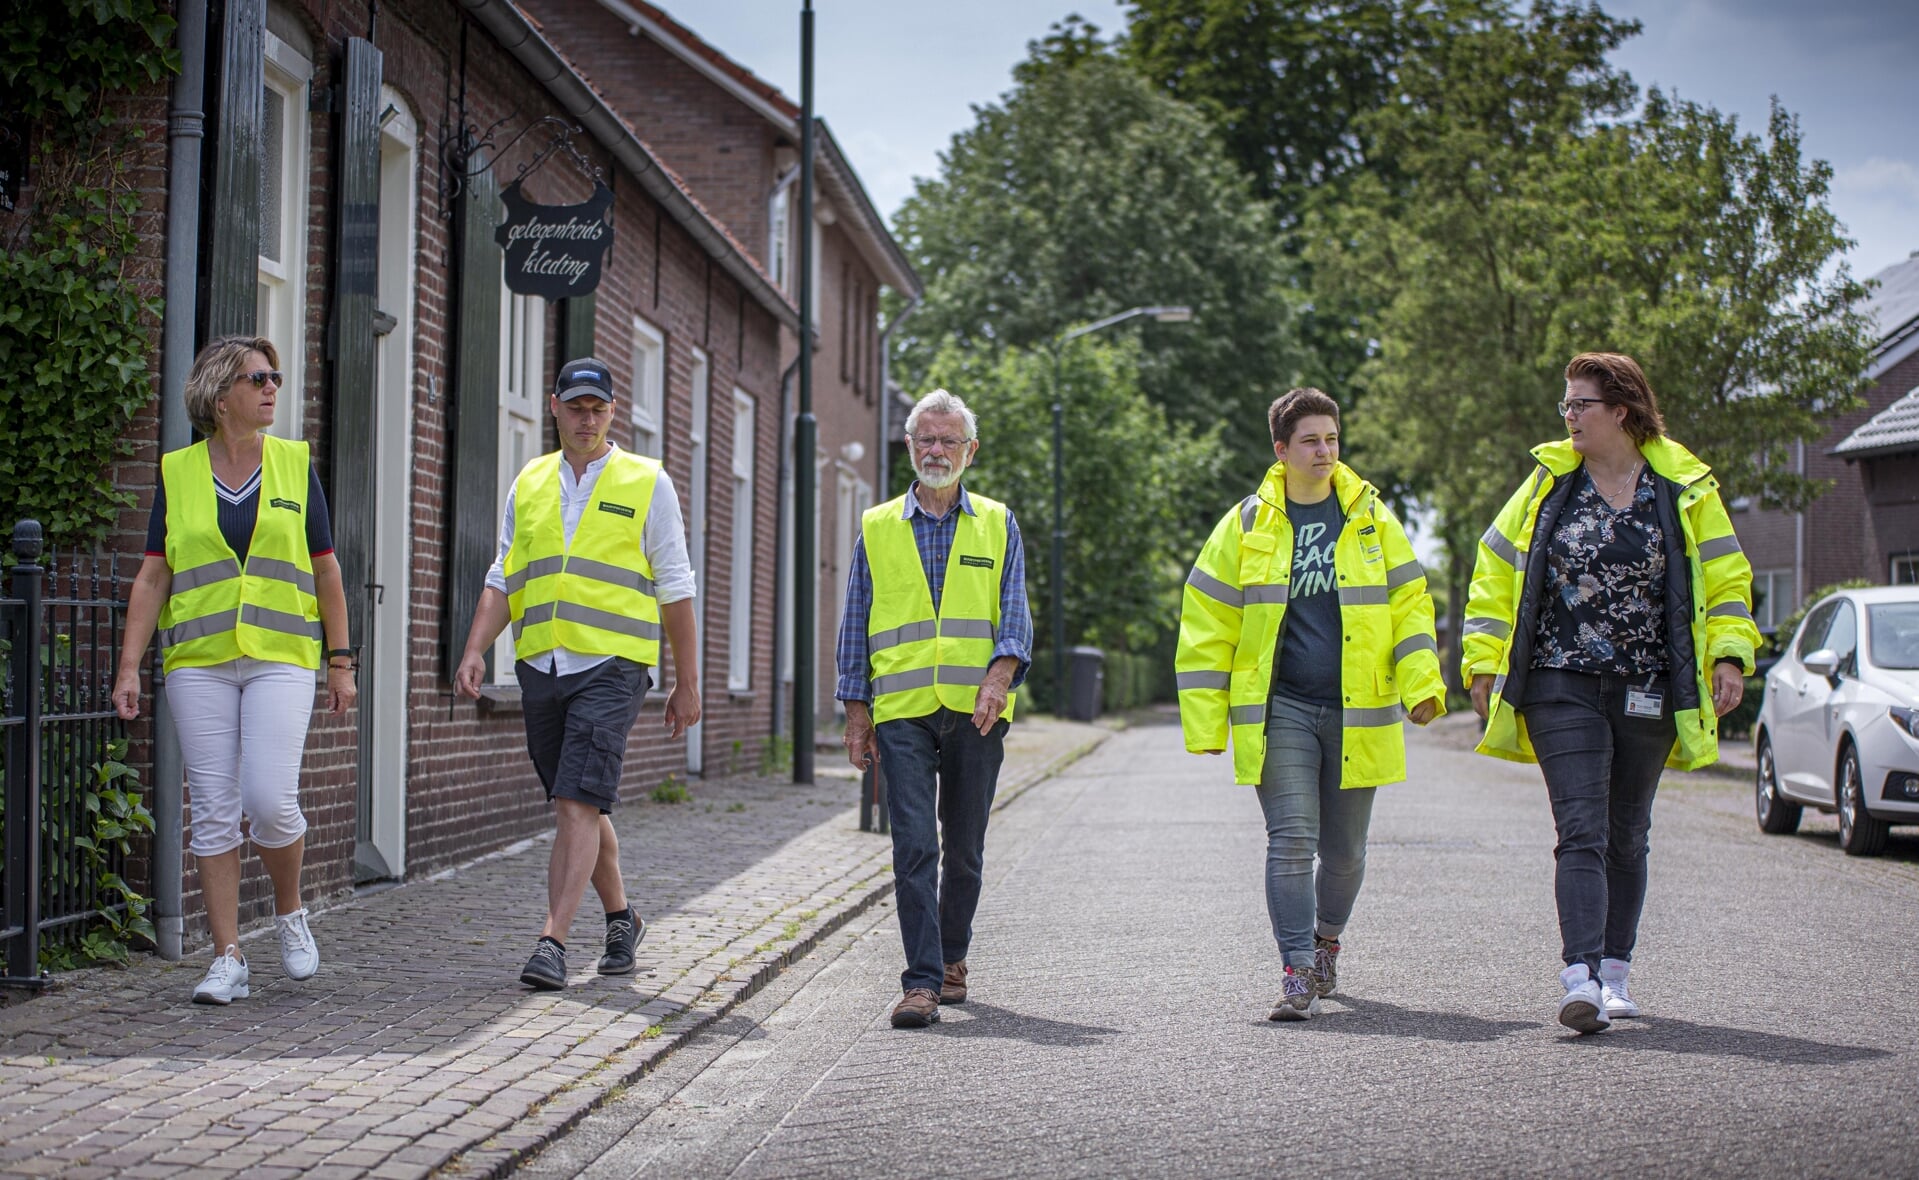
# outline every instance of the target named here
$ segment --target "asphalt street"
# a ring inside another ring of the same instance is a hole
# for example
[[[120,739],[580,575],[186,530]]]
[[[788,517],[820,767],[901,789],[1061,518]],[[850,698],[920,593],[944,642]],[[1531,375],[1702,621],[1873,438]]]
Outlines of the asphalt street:
[[[1412,781],[1382,790],[1375,810],[1366,886],[1344,941],[1340,993],[1308,1024],[1268,1023],[1281,972],[1260,889],[1264,836],[1252,791],[1232,785],[1225,761],[1185,755],[1174,725],[1137,726],[995,815],[972,955],[972,1000],[927,1031],[894,1031],[887,1022],[902,962],[890,905],[871,912],[525,1165],[529,1175],[790,1177],[1432,1175],[1919,1176],[1919,1054],[1912,1049],[1919,938],[1919,841],[1900,828],[1885,860],[1846,859],[1817,819],[1797,838],[1764,837],[1755,828],[1740,784],[1669,774],[1654,813],[1651,887],[1632,979],[1647,1016],[1582,1039],[1554,1023],[1559,948],[1552,899],[1552,825],[1537,770],[1471,755],[1469,723],[1454,718],[1412,737]]]

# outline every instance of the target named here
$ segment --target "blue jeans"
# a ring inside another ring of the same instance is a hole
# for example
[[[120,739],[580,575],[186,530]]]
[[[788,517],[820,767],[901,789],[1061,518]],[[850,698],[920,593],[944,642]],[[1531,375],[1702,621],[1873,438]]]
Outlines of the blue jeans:
[[[1287,966],[1310,967],[1314,959],[1314,934],[1336,939],[1348,921],[1364,878],[1365,850],[1375,792],[1374,788],[1341,789],[1342,709],[1276,694],[1270,698],[1266,732],[1266,751],[1258,794],[1269,834],[1264,887],[1274,936]],[[1316,879],[1314,872],[1315,853],[1320,861]]]
[[[974,727],[970,714],[944,709],[925,716],[887,720],[876,727],[875,737],[887,784],[887,801],[893,841],[896,902],[908,966],[901,976],[903,990],[940,988],[945,964],[966,958],[982,883],[983,855],[987,823],[1003,758],[1003,739],[1009,724],[1002,719],[984,736]]]
[[[1596,978],[1601,957],[1630,960],[1647,887],[1648,836],[1655,791],[1677,735],[1671,693],[1665,676],[1651,683],[1663,702],[1660,718],[1629,717],[1625,712],[1626,690],[1646,688],[1647,678],[1592,674],[1536,667],[1529,672],[1521,714],[1545,778],[1557,829],[1555,890],[1565,964],[1585,963]]]

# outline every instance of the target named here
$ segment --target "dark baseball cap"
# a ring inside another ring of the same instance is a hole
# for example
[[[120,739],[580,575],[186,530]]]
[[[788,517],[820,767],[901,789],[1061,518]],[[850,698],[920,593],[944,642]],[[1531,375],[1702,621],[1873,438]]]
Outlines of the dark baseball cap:
[[[555,384],[555,397],[564,402],[589,395],[611,402],[615,397],[613,380],[608,366],[597,358],[585,357],[572,360],[561,366]]]

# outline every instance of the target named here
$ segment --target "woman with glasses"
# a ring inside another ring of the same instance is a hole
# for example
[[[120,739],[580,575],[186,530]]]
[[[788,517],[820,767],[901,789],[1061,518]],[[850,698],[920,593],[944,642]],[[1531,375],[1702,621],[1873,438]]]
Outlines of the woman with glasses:
[[[1533,448],[1535,467],[1482,536],[1462,629],[1462,664],[1476,712],[1488,722],[1479,752],[1542,767],[1557,829],[1555,891],[1564,953],[1558,1021],[1582,1034],[1604,1031],[1614,1018],[1641,1014],[1628,989],[1628,974],[1647,883],[1647,833],[1662,767],[1693,769],[1717,761],[1716,720],[1739,704],[1759,636],[1750,611],[1751,573],[1707,464],[1667,437],[1653,390],[1635,360],[1619,353],[1583,353],[1570,360],[1560,410],[1569,437]]]
[[[146,558],[132,588],[113,698],[120,717],[132,721],[140,712],[140,666],[157,625],[169,698],[190,791],[191,837],[216,955],[193,1000],[222,1005],[249,995],[249,964],[237,947],[241,845],[250,837],[272,880],[283,967],[292,980],[312,977],[320,962],[299,893],[306,823],[298,802],[299,773],[324,645],[328,709],[336,717],[353,704],[356,692],[340,569],[333,553],[327,507],[305,443],[269,436],[281,382],[276,349],[265,339],[230,336],[209,341],[194,361],[184,392],[188,416],[205,440],[164,456],[149,523]]]

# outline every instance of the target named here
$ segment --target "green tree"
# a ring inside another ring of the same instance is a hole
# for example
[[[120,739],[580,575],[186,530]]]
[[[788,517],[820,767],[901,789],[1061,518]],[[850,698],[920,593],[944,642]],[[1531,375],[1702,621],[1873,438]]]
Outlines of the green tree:
[[[1061,353],[1066,577],[1064,601],[1069,642],[1093,643],[1112,650],[1144,651],[1177,622],[1180,589],[1197,547],[1182,523],[1217,483],[1227,456],[1217,425],[1204,432],[1170,422],[1165,411],[1143,394],[1138,375],[1142,349],[1135,341],[1121,338],[1076,340]],[[965,349],[950,343],[933,359],[928,382],[960,395],[979,416],[982,446],[967,485],[1010,505],[1022,527],[1037,645],[1050,647],[1053,571],[1050,565],[1052,478],[1050,408],[1053,403],[1053,357],[1047,350]],[[1208,503],[1214,516],[1224,505]]]
[[[1589,348],[1629,352],[1645,365],[1675,435],[1714,465],[1723,486],[1794,504],[1809,490],[1767,458],[1790,441],[1818,433],[1817,417],[1849,403],[1866,359],[1859,286],[1832,259],[1846,244],[1825,204],[1829,169],[1803,160],[1794,121],[1776,110],[1764,137],[1740,134],[1728,116],[1653,94],[1638,117],[1627,118],[1632,89],[1603,68],[1603,54],[1624,34],[1537,7],[1524,24],[1495,26],[1447,42],[1402,67],[1399,100],[1362,118],[1362,132],[1392,155],[1403,174],[1396,185],[1359,175],[1340,200],[1310,201],[1304,227],[1317,282],[1329,297],[1360,309],[1369,358],[1357,373],[1358,410],[1347,432],[1432,511],[1451,560],[1455,610],[1478,535],[1531,463],[1526,445],[1565,433],[1553,410],[1569,355]]]
[[[1187,304],[1197,319],[1184,325],[1141,324],[1121,330],[1141,337],[1139,386],[1176,421],[1199,429],[1222,421],[1239,457],[1232,479],[1242,484],[1265,465],[1264,409],[1299,375],[1299,355],[1291,335],[1287,267],[1268,211],[1218,144],[1203,114],[1159,92],[1117,60],[1092,27],[1074,21],[1030,48],[1029,58],[1015,71],[1015,86],[999,103],[978,108],[976,124],[955,136],[936,179],[922,180],[896,217],[896,232],[927,284],[926,304],[903,328],[901,373],[920,381],[947,341],[969,350],[1035,349],[1073,325],[1141,304]]]

